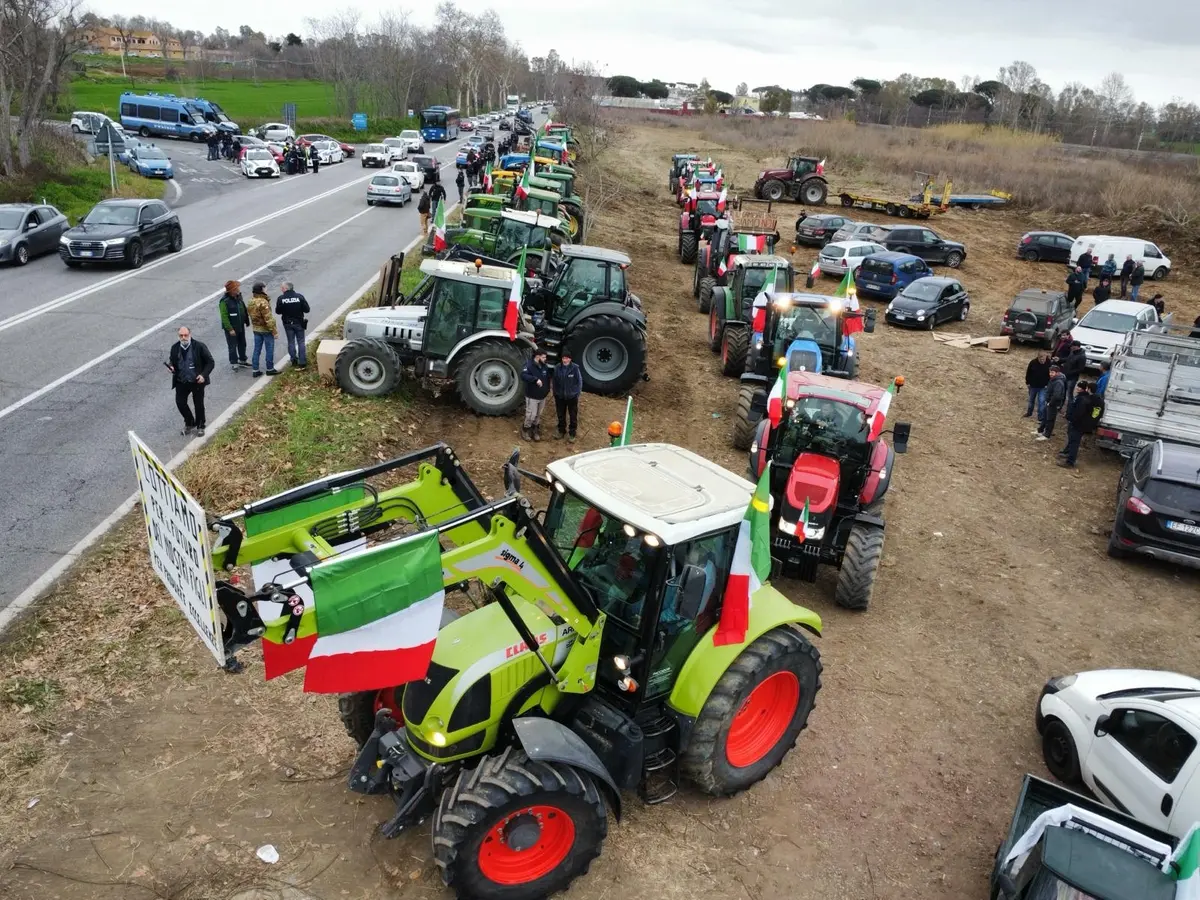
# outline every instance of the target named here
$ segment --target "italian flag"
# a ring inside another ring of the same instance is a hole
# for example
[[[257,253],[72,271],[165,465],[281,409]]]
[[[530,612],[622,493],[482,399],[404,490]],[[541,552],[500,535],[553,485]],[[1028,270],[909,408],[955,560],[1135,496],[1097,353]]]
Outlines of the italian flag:
[[[1169,858],[1163,865],[1163,871],[1174,878],[1176,883],[1175,900],[1200,900],[1200,824],[1194,824]]]
[[[756,335],[761,334],[765,331],[767,308],[769,301],[768,294],[775,291],[778,269],[772,268],[769,272],[760,291],[753,302],[752,311],[752,332]]]
[[[513,283],[504,316],[504,328],[511,340],[515,341],[517,337],[522,292],[526,271],[526,248],[522,248],[521,255],[516,269],[513,274]]]
[[[845,312],[843,316],[843,333],[848,335],[864,331],[863,319],[853,280],[853,274],[848,270],[842,281],[834,293],[835,297],[846,299]]]
[[[716,207],[718,212],[724,212],[727,204],[727,191],[723,188],[718,198]]]
[[[753,234],[739,233],[737,236],[738,251],[744,253],[764,253],[766,250],[767,242],[766,235],[762,234]]]
[[[776,381],[772,387],[767,399],[767,414],[772,428],[777,427],[782,419],[784,403],[787,391],[788,361],[786,356]]]
[[[825,167],[826,160],[822,159],[817,165],[816,174],[823,175]]]
[[[724,276],[727,272],[732,259],[732,254],[729,257],[721,259],[718,265],[718,276]]]
[[[444,199],[439,199],[434,218],[434,236],[433,247],[435,254],[447,248]]]
[[[492,186],[492,172],[493,168],[491,163],[489,162],[486,167],[482,179],[482,183],[484,191],[490,193]]]
[[[524,200],[529,196],[530,181],[534,166],[533,153],[531,152],[529,161],[522,175],[521,179],[516,186],[515,191],[515,196],[520,200]]]
[[[873,441],[880,437],[884,429],[886,417],[892,399],[897,389],[897,381],[893,380],[880,400],[878,408],[872,416],[869,430],[868,441]]]
[[[761,475],[739,528],[719,620],[713,638],[714,646],[744,643],[748,628],[752,596],[769,577],[771,564],[769,528],[770,492],[770,465],[768,464]]]
[[[299,605],[302,612],[297,629],[289,642],[286,632],[289,620],[289,605],[284,606],[284,617],[268,623],[262,638],[262,647],[265,679],[270,680],[305,666],[317,638],[314,608],[305,608],[302,598],[293,595],[291,602]]]
[[[820,277],[821,273],[821,269],[818,261],[815,261],[810,271],[810,277],[814,280]]]

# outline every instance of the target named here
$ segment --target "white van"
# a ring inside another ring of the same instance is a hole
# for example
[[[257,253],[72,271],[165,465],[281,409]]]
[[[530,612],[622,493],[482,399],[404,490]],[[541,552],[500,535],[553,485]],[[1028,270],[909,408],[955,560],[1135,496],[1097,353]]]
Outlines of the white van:
[[[1147,279],[1162,280],[1167,276],[1171,267],[1171,261],[1154,243],[1138,238],[1101,235],[1084,235],[1077,238],[1072,246],[1070,257],[1071,265],[1086,251],[1091,247],[1094,263],[1091,273],[1093,277],[1097,277],[1100,269],[1111,253],[1116,261],[1118,275],[1127,255],[1132,257],[1135,262],[1142,261]]]

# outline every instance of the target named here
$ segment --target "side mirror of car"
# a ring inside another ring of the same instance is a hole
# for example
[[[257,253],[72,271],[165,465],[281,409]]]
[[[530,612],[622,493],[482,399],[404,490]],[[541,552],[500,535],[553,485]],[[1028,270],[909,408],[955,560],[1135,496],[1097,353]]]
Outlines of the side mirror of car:
[[[1072,326],[1073,326],[1077,325],[1080,321],[1078,317],[1073,317],[1071,318],[1071,322]]]
[[[699,615],[703,602],[706,583],[706,573],[702,567],[690,564],[685,566],[680,581],[677,611],[680,617],[686,620],[693,620]]]
[[[24,230],[27,231],[31,231],[37,228],[39,223],[31,220],[25,223]]]
[[[1104,714],[1099,717],[1095,723],[1094,732],[1095,736],[1102,736],[1109,733],[1109,729],[1108,727],[1112,717],[1108,714]]]
[[[911,431],[911,423],[905,422],[897,422],[893,428],[893,447],[896,453],[902,454],[907,452]]]

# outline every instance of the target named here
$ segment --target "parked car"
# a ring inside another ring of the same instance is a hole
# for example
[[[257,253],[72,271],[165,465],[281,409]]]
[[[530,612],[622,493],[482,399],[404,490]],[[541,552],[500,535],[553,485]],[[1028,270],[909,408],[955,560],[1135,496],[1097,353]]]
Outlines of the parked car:
[[[175,177],[172,162],[165,152],[153,145],[145,144],[129,152],[129,165],[130,170],[145,177],[155,177],[169,179]]]
[[[338,145],[343,155],[343,158],[353,158],[355,155],[355,148],[353,145],[339,141],[327,135],[315,133],[301,135],[295,139],[300,146],[310,145],[320,141],[332,142]]]
[[[272,142],[283,142],[290,138],[295,138],[295,134],[293,129],[285,123],[267,123],[258,128],[258,136],[265,141]]]
[[[930,228],[921,226],[897,226],[892,229],[882,242],[891,251],[914,255],[931,264],[943,264],[952,268],[957,268],[965,261],[967,252],[964,244],[943,239]]]
[[[1024,234],[1017,245],[1016,256],[1029,261],[1042,261],[1066,263],[1071,262],[1071,252],[1075,239],[1059,232],[1035,231]]]
[[[877,243],[861,240],[845,240],[828,243],[821,249],[818,261],[822,272],[837,275],[843,275],[858,268],[866,257],[886,251],[884,247]]]
[[[316,154],[321,165],[331,165],[335,163],[343,162],[345,158],[342,148],[338,142],[331,140],[318,140],[311,143],[311,151]],[[309,161],[311,165],[311,157]]]
[[[85,263],[118,262],[135,269],[141,267],[147,255],[164,250],[179,252],[183,246],[183,237],[178,215],[159,200],[131,199],[113,199],[99,202],[75,227],[63,232],[58,247],[60,257],[68,267],[79,267]]]
[[[400,140],[404,141],[409,153],[423,154],[425,151],[423,140],[418,130],[410,129],[402,131],[399,136]]]
[[[892,226],[865,222],[847,222],[833,234],[831,242],[855,241],[864,241],[882,243],[887,234],[891,231]]]
[[[1167,334],[1156,328],[1128,333],[1112,356],[1104,398],[1104,408],[1095,436],[1095,447],[1114,451],[1128,458],[1155,441],[1200,447],[1200,418],[1196,410],[1196,398],[1200,396],[1200,331],[1194,329],[1189,332],[1178,329]]]
[[[485,140],[495,140],[495,129],[490,125],[481,125],[477,131],[477,136]]]
[[[1171,260],[1152,242],[1132,237],[1118,237],[1103,235],[1084,235],[1075,239],[1070,252],[1070,261],[1074,261],[1091,248],[1094,263],[1091,273],[1094,278],[1098,276],[1100,268],[1107,259],[1109,255],[1113,255],[1119,269],[1127,255],[1132,257],[1135,263],[1139,261],[1143,263],[1147,277],[1156,280],[1162,280],[1169,274],[1171,267]]]
[[[950,321],[965,321],[969,315],[970,303],[968,292],[957,279],[940,276],[932,276],[917,279],[904,288],[897,297],[888,304],[885,311],[885,320],[892,325],[933,329],[940,323]]]
[[[362,167],[388,168],[392,163],[392,149],[381,143],[374,143],[366,146],[360,158]]]
[[[425,184],[425,175],[422,169],[414,162],[407,160],[391,164],[391,172],[404,179],[409,185],[413,192],[420,190]]]
[[[266,147],[250,147],[245,149],[239,162],[240,170],[245,177],[252,178],[271,178],[278,177],[280,173],[279,166],[272,152]]]
[[[440,181],[440,164],[436,157],[425,155],[410,156],[411,161],[420,167],[425,177],[426,184],[432,184]]]
[[[72,132],[76,134],[84,133],[89,134],[96,134],[106,122],[112,121],[107,115],[97,112],[76,111],[71,114],[70,125]]]
[[[269,141],[266,146],[279,166],[283,166],[285,162],[288,148],[284,144],[272,141]]]
[[[839,214],[820,213],[800,217],[796,222],[796,243],[817,246],[823,246],[831,241],[835,233],[846,224],[852,222],[848,218]]]
[[[54,251],[58,246],[60,237],[70,227],[66,218],[57,208],[47,205],[22,203],[0,204],[0,263],[9,263],[16,266],[22,266],[35,256]]]
[[[406,142],[397,137],[384,138],[382,144],[387,147],[391,153],[391,158],[390,162],[394,162],[406,158],[408,154],[408,148]]]
[[[924,261],[910,254],[887,251],[866,257],[854,273],[854,281],[859,297],[883,300],[890,300],[896,297],[904,288],[917,279],[932,276],[932,271]]]
[[[109,123],[97,132],[93,141],[95,152],[98,156],[108,156],[111,147],[116,161],[125,165],[129,164],[131,151],[135,148],[150,145],[138,137],[126,133],[122,127],[114,123]]]
[[[247,150],[252,148],[261,149],[267,149],[269,144],[265,141],[253,135],[239,135],[236,139],[238,148],[235,162],[240,162]]]
[[[1135,453],[1126,464],[1118,481],[1116,517],[1108,541],[1108,555],[1115,558],[1138,555],[1200,569],[1200,447],[1156,440]]]
[[[1116,348],[1124,339],[1127,333],[1134,330],[1147,330],[1159,324],[1159,319],[1155,308],[1148,304],[1126,300],[1107,300],[1093,307],[1071,329],[1072,337],[1083,345],[1089,367],[1097,368],[1110,361]]]
[[[1041,736],[1044,761],[1052,774],[1067,785],[1084,783],[1101,802],[1176,837],[1182,837],[1200,817],[1200,753],[1196,750],[1200,735],[1200,679],[1165,671],[1106,669],[1049,678],[1039,697],[1035,714],[1035,727]]]
[[[512,126],[511,121],[507,119],[502,119],[497,126],[500,131],[512,131]]]
[[[1075,311],[1065,292],[1039,289],[1025,289],[1015,297],[1002,317],[1001,334],[1007,336],[1018,342],[1032,342],[1049,349],[1054,347],[1061,335],[1071,330]]]

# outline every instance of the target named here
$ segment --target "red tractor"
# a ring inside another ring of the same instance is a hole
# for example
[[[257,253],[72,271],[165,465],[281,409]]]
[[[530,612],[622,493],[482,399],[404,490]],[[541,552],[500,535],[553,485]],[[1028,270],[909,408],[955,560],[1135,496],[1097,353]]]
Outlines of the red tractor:
[[[701,240],[710,240],[718,219],[726,215],[728,199],[720,192],[703,191],[693,193],[685,203],[680,216],[678,250],[681,262],[687,264],[694,263]]]
[[[884,500],[892,478],[895,453],[906,453],[912,425],[898,421],[892,430],[892,446],[883,441],[885,420],[894,393],[904,382],[898,377],[889,388],[801,371],[789,373],[776,426],[768,415],[759,424],[750,451],[751,478],[757,479],[767,465],[771,465],[771,552],[783,575],[813,582],[822,563],[839,567],[834,602],[847,609],[866,610],[872,595],[884,541]]]
[[[746,203],[755,205],[756,201],[741,200],[737,205],[737,212],[732,216],[718,221],[708,240],[701,241],[695,259],[692,294],[696,297],[698,310],[707,315],[710,311],[714,287],[727,285],[730,277],[733,256],[737,254],[772,254],[780,238],[777,228],[777,220],[770,210],[770,203],[748,210]]]
[[[786,198],[808,205],[824,205],[828,192],[828,184],[824,176],[824,160],[796,156],[789,158],[786,168],[769,169],[760,173],[754,185],[754,196],[761,200],[778,201]]]

